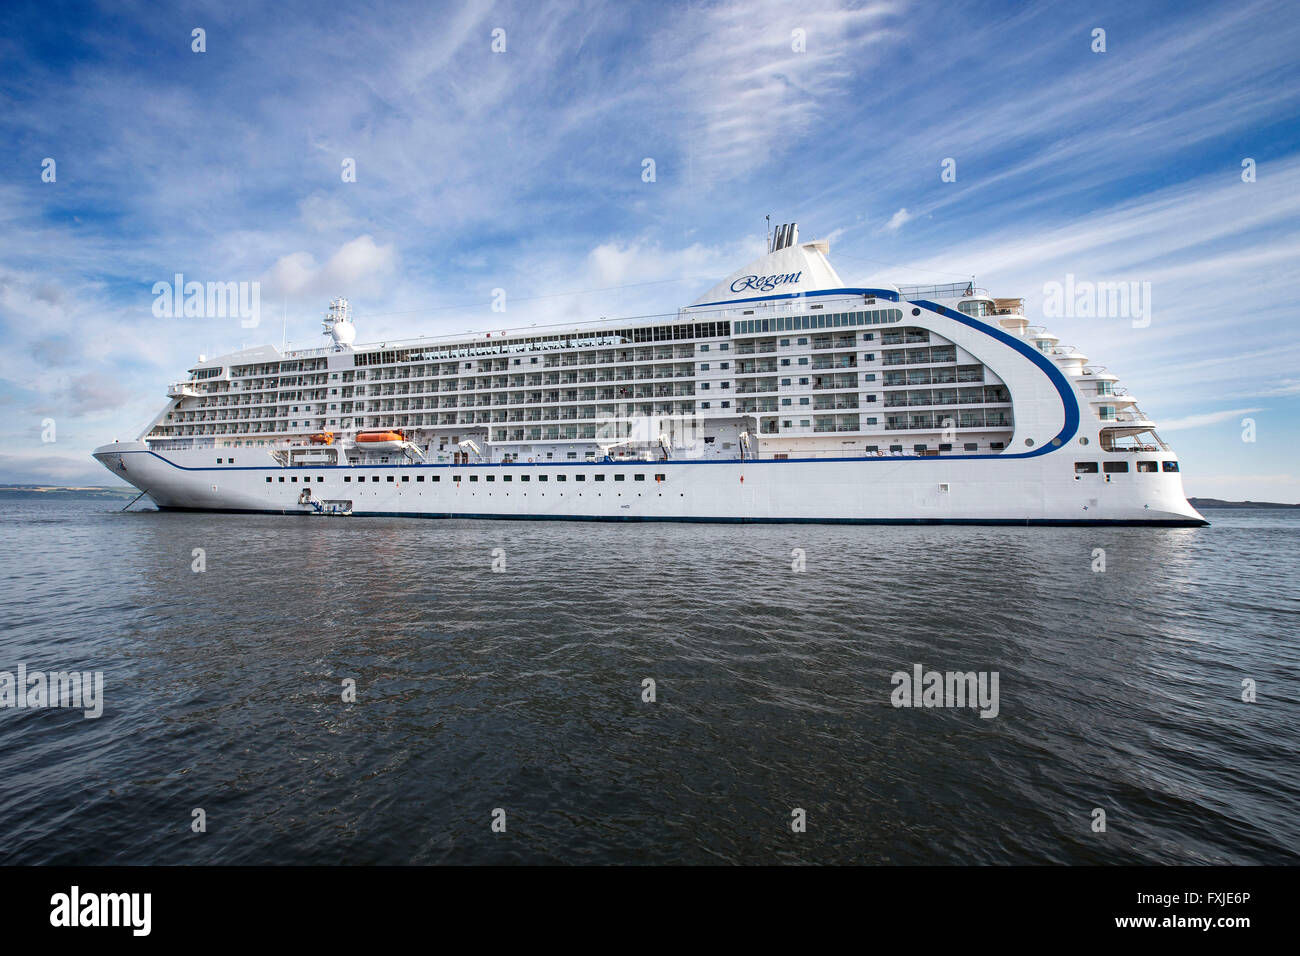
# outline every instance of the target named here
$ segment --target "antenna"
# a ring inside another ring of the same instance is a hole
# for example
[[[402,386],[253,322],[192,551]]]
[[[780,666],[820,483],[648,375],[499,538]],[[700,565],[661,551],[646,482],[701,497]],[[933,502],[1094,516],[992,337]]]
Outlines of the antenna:
[[[767,248],[769,253],[773,251],[772,246],[772,238],[770,220],[771,219],[770,214],[765,216],[766,224],[766,228]]]

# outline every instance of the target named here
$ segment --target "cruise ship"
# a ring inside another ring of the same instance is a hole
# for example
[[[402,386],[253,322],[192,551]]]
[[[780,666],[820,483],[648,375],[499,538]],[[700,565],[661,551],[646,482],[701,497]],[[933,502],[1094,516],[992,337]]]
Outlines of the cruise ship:
[[[346,298],[334,299],[324,317],[324,346],[300,351],[261,346],[198,361],[138,440],[105,444],[93,456],[163,509],[353,516],[742,522],[1204,525],[1206,520],[1186,501],[1177,457],[1114,374],[1028,319],[1020,298],[996,298],[974,285],[847,287],[831,265],[827,240],[804,242],[792,222],[773,231],[765,254],[674,313],[562,327],[535,327],[360,345]]]

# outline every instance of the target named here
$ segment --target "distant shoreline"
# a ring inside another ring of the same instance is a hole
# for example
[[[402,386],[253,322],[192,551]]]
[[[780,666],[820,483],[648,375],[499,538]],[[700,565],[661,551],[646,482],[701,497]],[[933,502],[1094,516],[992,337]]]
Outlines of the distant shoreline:
[[[1300,504],[1292,504],[1269,502],[1237,501],[1230,501],[1214,498],[1204,498],[1192,497],[1187,500],[1197,509],[1203,508],[1260,509],[1293,509],[1300,508]]]
[[[137,489],[130,486],[113,487],[103,486],[12,485],[0,485],[0,499],[45,498],[65,498],[63,497],[129,499],[139,493]]]

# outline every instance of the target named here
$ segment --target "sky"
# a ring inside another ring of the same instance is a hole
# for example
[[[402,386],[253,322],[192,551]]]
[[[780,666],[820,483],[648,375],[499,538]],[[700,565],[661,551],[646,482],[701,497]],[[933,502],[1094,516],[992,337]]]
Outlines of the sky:
[[[99,443],[138,437],[197,358],[261,344],[321,346],[320,317],[334,295],[350,297],[361,342],[674,311],[764,251],[766,223],[799,222],[801,239],[829,238],[831,261],[848,284],[975,281],[996,296],[1024,296],[1030,317],[1117,375],[1180,456],[1188,495],[1300,503],[1300,20],[1292,3],[1001,3],[839,2],[293,3],[74,4],[6,2],[0,20],[0,416],[0,483],[110,484],[113,480],[88,454]],[[261,310],[256,328],[234,317],[157,316],[153,288],[180,272],[187,281],[259,283]],[[1130,281],[1150,294],[1149,321],[1053,307],[1054,285]],[[506,315],[491,311],[495,289],[505,290]]]

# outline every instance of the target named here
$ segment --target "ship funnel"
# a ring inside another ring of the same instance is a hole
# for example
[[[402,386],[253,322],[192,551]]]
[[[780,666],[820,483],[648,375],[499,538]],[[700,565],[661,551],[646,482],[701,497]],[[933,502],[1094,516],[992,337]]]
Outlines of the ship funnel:
[[[770,252],[775,252],[797,244],[798,228],[797,223],[789,223],[778,227],[773,238]]]

